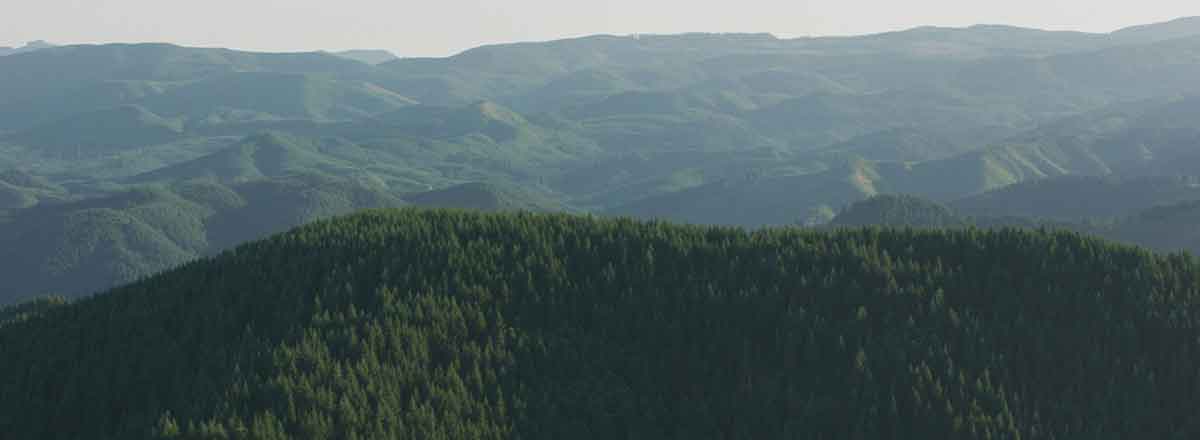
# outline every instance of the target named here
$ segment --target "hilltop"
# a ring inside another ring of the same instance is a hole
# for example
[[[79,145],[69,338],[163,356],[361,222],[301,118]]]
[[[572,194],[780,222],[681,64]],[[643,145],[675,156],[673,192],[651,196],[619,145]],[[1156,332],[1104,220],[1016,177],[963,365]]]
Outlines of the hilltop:
[[[37,40],[35,41],[31,41],[20,47],[0,47],[0,56],[14,55],[54,47],[54,45],[42,40]]]
[[[386,50],[359,49],[357,50],[351,50],[335,52],[333,54],[337,56],[362,62],[367,64],[376,65],[394,61],[399,59],[396,55]]]
[[[385,191],[348,179],[309,174],[297,174],[248,180],[225,184],[208,181],[184,180],[169,185],[137,187],[108,195],[84,200],[42,205],[19,211],[0,229],[0,266],[5,267],[6,283],[0,290],[0,303],[9,303],[27,296],[54,293],[75,297],[124,284],[220,251],[241,243],[283,231],[310,221],[367,208],[404,206],[404,202]]]
[[[778,230],[756,231],[550,215],[406,211],[374,211],[306,226],[85,300],[15,309],[23,318],[0,327],[0,429],[20,438],[223,438],[439,438],[785,437],[944,438],[1192,437],[1200,433],[1194,419],[1197,305],[1200,263],[1189,257],[1164,257],[1063,232],[849,230],[831,233]]]

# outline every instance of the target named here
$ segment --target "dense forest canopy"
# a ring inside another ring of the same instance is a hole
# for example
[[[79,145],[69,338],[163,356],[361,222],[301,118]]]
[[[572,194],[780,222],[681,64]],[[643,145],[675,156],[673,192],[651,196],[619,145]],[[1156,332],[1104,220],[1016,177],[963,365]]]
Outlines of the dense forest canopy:
[[[367,212],[312,224],[70,305],[49,307],[27,319],[0,326],[0,430],[16,438],[934,438],[1192,438],[1200,434],[1197,326],[1200,262],[1187,255],[1162,256],[1065,232],[969,229],[938,231],[863,229],[818,232],[795,229],[746,230],[553,215],[404,210]]]

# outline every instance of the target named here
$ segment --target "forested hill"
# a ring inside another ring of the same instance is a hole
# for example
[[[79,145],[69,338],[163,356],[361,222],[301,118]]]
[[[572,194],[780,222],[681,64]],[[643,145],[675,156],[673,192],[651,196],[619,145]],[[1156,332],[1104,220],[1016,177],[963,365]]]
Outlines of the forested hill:
[[[1067,233],[968,230],[929,232],[870,229],[819,232],[790,229],[745,230],[552,215],[393,210],[322,221],[149,279],[0,327],[0,431],[8,438],[425,438],[710,438],[1049,439],[1196,438],[1200,433],[1199,263],[1189,256],[1164,256]]]
[[[880,195],[852,204],[831,220],[830,225],[838,227],[875,226],[910,227],[939,228],[966,226],[970,221],[945,205],[932,201],[909,195]]]
[[[992,228],[1059,229],[1092,235],[1168,253],[1185,251],[1200,255],[1200,237],[1195,230],[1200,218],[1200,202],[1194,201],[1159,204],[1147,209],[1137,210],[1120,217],[1099,217],[1069,220],[1032,216],[971,216],[942,204],[910,195],[887,194],[877,196],[849,205],[834,217],[826,227],[856,227],[871,226],[933,229],[954,228]],[[988,206],[1003,206],[1002,201],[1011,200],[1011,195],[1030,191],[1036,185],[1023,185],[1019,187],[958,202],[976,210]],[[1172,195],[1167,191],[1160,191],[1155,194],[1147,193],[1140,203],[1149,205],[1154,201]],[[1077,202],[1064,198],[1057,212],[1069,212],[1083,206]],[[1111,189],[1130,189],[1130,185],[1112,185]],[[1029,204],[1048,206],[1048,200],[1040,200]]]

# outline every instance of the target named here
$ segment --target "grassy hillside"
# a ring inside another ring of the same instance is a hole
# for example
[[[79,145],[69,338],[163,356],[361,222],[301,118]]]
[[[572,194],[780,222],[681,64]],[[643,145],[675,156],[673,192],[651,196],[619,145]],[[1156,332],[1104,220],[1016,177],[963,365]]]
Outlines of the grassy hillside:
[[[71,438],[645,438],[1188,438],[1200,434],[1195,383],[1198,262],[1190,257],[1163,257],[1070,234],[1005,231],[914,232],[862,230],[822,233],[787,230],[747,231],[544,215],[488,215],[404,210],[375,212],[317,223],[0,329],[0,427],[12,436]]]

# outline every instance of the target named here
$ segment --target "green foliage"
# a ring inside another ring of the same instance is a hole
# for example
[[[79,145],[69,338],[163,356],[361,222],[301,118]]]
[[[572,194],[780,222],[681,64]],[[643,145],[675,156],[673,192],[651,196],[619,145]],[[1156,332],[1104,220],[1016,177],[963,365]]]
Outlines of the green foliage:
[[[1184,202],[1159,206],[1141,211],[1119,220],[1109,227],[1108,235],[1117,240],[1132,243],[1136,243],[1156,249],[1175,250],[1187,250],[1195,254],[1200,254],[1200,232],[1196,229],[1200,221],[1200,201],[1193,200]]]
[[[267,236],[310,221],[348,213],[365,208],[402,206],[403,202],[386,192],[349,179],[300,174],[224,185],[208,181],[185,181],[170,185],[139,187],[110,195],[62,204],[52,204],[17,211],[0,230],[0,265],[7,268],[5,284],[0,290],[0,303],[8,303],[22,294],[52,291],[74,296],[90,293],[135,280],[247,241]]]
[[[476,183],[468,183],[448,188],[405,196],[404,200],[417,206],[433,208],[448,208],[478,210],[488,211],[517,210],[541,212],[556,212],[567,211],[565,207],[531,194],[511,188],[507,188],[492,184]]]
[[[1020,216],[1074,220],[1092,218],[1117,218],[1157,206],[1200,199],[1200,189],[1195,178],[1165,177],[1122,178],[1093,176],[1066,176],[1058,178],[1035,180],[1010,186],[958,200],[951,203],[958,211],[975,216]]]
[[[868,229],[826,233],[797,230],[743,230],[562,216],[401,210],[376,211],[310,225],[0,329],[0,429],[17,438],[683,438],[1190,438],[1200,434],[1195,377],[1197,307],[1200,264],[1188,256],[1160,256],[1067,233],[969,230],[933,232]]]
[[[15,134],[7,138],[10,142],[32,147],[77,153],[83,150],[89,152],[140,147],[165,143],[178,139],[182,136],[182,127],[179,121],[169,120],[137,106],[124,106],[111,109],[77,115],[67,119],[35,127]]]
[[[52,295],[50,296],[41,296],[26,300],[12,305],[0,307],[0,327],[7,325],[21,322],[38,317],[46,312],[65,305],[69,303],[66,298],[61,296]]]
[[[905,195],[881,195],[854,204],[836,216],[830,224],[834,226],[845,227],[880,225],[899,227],[917,227],[938,228],[966,226],[967,221],[946,206],[917,197]]]
[[[32,185],[0,180],[0,216],[4,261],[21,260],[20,286],[2,286],[4,296],[49,290],[73,294],[121,283],[305,221],[362,207],[399,205],[406,200],[421,205],[492,209],[569,210],[749,227],[825,222],[836,208],[880,194],[912,194],[947,204],[1019,183],[1068,175],[1168,179],[1195,174],[1200,99],[1187,97],[1200,90],[1200,28],[1184,20],[1102,35],[989,26],[956,29],[929,27],[862,37],[781,39],[762,34],[699,34],[585,38],[476,48],[451,57],[359,62],[354,54],[307,53],[273,54],[149,44],[59,46],[0,58],[0,169],[18,168],[47,181]],[[1123,217],[1158,204],[1194,200],[1187,187],[1080,181],[1083,188],[1014,187],[1012,204],[999,191],[980,203],[1020,207],[1013,212],[965,212],[980,218],[1031,216],[1050,218]],[[132,211],[108,205],[138,185],[164,190],[159,208]],[[1112,189],[1114,199],[1105,210],[1087,208]],[[1042,209],[1062,193],[1074,201]],[[179,193],[186,184],[204,202]]]
[[[415,103],[412,100],[365,81],[357,80],[340,80],[328,74],[270,72],[241,72],[216,76],[200,81],[187,83],[145,100],[145,105],[163,114],[184,117],[203,125],[275,119],[346,120],[388,112]]]
[[[40,176],[36,176],[17,169],[11,169],[0,173],[0,210],[11,210],[28,208],[43,202],[56,202],[70,198],[68,190]]]
[[[1132,209],[1118,216],[1067,220],[1056,219],[1049,216],[1022,215],[1021,207],[1034,207],[1050,212],[1075,212],[1079,209],[1115,211],[1121,203],[1113,203],[1112,207],[1091,207],[1065,197],[1048,199],[1035,196],[1024,199],[1012,196],[1041,187],[1095,191],[1093,186],[1077,187],[1075,183],[1096,181],[1101,179],[1071,179],[1060,182],[1041,182],[986,194],[963,202],[979,211],[988,203],[1007,201],[1017,206],[992,206],[990,211],[996,215],[969,215],[941,204],[909,195],[887,195],[875,197],[850,205],[829,222],[828,226],[840,227],[855,226],[878,226],[932,229],[959,228],[991,228],[1060,229],[1093,235],[1169,253],[1185,251],[1200,255],[1200,235],[1195,230],[1200,220],[1200,201],[1193,200],[1156,206],[1142,210]],[[1129,199],[1129,203],[1153,204],[1153,195],[1168,197],[1180,190],[1177,179],[1131,181],[1121,184],[1110,181],[1105,184],[1096,183],[1100,189],[1108,188],[1106,195],[1118,198],[1123,190],[1139,194],[1144,198],[1138,200]],[[1186,190],[1195,191],[1190,185],[1185,185]]]
[[[328,151],[353,149],[358,147],[334,140],[322,141],[275,132],[266,132],[252,135],[229,147],[206,156],[129,178],[128,183],[147,183],[209,179],[226,183],[239,182],[269,177],[274,178],[296,173],[317,172],[349,174],[356,168],[354,163],[336,156],[341,151]]]

